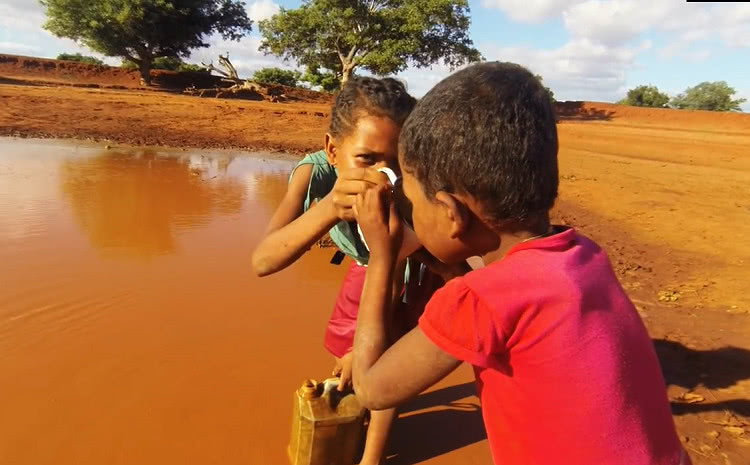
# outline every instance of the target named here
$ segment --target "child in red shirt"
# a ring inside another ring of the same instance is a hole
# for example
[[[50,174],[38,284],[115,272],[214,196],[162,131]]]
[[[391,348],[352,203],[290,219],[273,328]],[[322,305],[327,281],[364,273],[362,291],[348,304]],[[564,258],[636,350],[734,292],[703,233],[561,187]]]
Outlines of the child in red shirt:
[[[355,213],[371,252],[357,323],[353,353],[353,377],[356,391],[363,404],[374,409],[391,407],[419,393],[465,362],[473,364],[494,463],[505,465],[561,464],[580,465],[684,465],[690,462],[676,435],[659,363],[644,325],[616,278],[604,250],[573,229],[551,226],[548,218],[558,190],[557,137],[554,113],[545,89],[531,73],[518,65],[496,62],[473,65],[443,80],[420,101],[401,131],[398,158],[403,171],[402,193],[378,187],[358,196]],[[481,254],[487,266],[452,280],[433,295],[417,327],[388,349],[385,335],[392,270],[402,231],[396,205],[402,206],[401,216],[410,209],[415,232],[425,248],[444,264],[465,268],[466,258]]]

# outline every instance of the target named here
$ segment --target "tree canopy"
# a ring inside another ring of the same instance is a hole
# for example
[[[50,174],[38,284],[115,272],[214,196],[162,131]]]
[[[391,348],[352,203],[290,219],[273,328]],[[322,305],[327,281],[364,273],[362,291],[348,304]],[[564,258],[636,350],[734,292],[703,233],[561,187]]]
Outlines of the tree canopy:
[[[303,0],[303,4],[297,9],[281,9],[279,13],[259,23],[262,36],[260,51],[290,59],[307,68],[306,75],[312,79],[319,78],[323,81],[339,80],[345,82],[358,67],[378,75],[392,74],[405,70],[408,65],[425,68],[441,61],[452,69],[467,63],[483,59],[469,38],[470,12],[467,0]]]
[[[257,82],[269,84],[278,84],[291,87],[296,87],[301,77],[301,73],[299,71],[282,69],[277,67],[267,67],[256,71],[253,75],[252,80]]]
[[[650,85],[641,85],[629,90],[626,97],[618,102],[618,104],[646,107],[656,107],[661,108],[666,107],[669,101],[669,97],[667,94],[660,92],[656,86]]]
[[[717,81],[715,82],[703,82],[686,90],[672,99],[671,104],[674,108],[716,111],[741,111],[740,105],[747,100],[743,98],[737,99],[732,99],[736,91],[724,81]]]
[[[545,86],[544,85],[542,76],[538,74],[535,74],[535,76],[539,81],[542,85],[546,91],[549,98],[553,105],[556,101],[554,97],[554,93],[549,87]]]
[[[208,47],[207,37],[216,32],[228,40],[238,40],[251,31],[252,21],[248,18],[243,2],[239,0],[39,0],[46,9],[47,19],[43,27],[58,37],[69,38],[103,55],[122,58],[138,64],[143,82],[150,84],[150,69],[155,58],[162,57],[187,57],[194,48]]]
[[[157,69],[181,72],[196,72],[207,71],[203,66],[186,62],[179,58],[171,57],[158,57],[153,60],[151,69]],[[138,65],[126,59],[122,61],[120,67],[128,69],[137,69]]]
[[[302,81],[307,82],[314,87],[320,87],[323,91],[331,93],[334,92],[341,87],[341,76],[335,72],[327,71],[321,71],[319,67],[315,66],[308,66],[305,72],[300,79]]]
[[[81,53],[77,53],[73,54],[69,53],[60,53],[56,59],[60,60],[73,61],[93,65],[104,65],[103,61],[95,57],[82,55]]]

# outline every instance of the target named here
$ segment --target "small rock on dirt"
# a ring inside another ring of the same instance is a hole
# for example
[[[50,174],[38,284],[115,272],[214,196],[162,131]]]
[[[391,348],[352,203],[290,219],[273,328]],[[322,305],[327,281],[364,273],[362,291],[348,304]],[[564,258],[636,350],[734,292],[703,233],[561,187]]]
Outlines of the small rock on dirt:
[[[676,302],[681,296],[680,292],[669,290],[660,291],[657,295],[659,301],[666,302]]]
[[[688,391],[683,393],[675,398],[673,399],[676,401],[689,404],[705,402],[705,398],[703,396]]]

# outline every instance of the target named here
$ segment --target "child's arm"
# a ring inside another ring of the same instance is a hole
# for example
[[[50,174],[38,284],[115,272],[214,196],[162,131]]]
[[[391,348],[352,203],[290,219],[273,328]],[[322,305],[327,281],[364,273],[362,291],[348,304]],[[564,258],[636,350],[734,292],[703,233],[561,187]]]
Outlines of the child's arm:
[[[371,254],[359,308],[352,358],[352,367],[355,392],[364,406],[375,410],[393,407],[418,394],[457,368],[461,362],[438,348],[417,327],[388,348],[387,325],[390,310],[393,275],[395,265],[401,225],[393,206],[389,214],[384,209],[382,197],[384,189],[372,189],[358,198],[357,206],[358,221],[366,235]]]
[[[382,181],[382,175],[375,170],[362,168],[351,169],[340,173],[332,191],[306,212],[303,212],[304,200],[306,196],[312,172],[312,165],[303,165],[296,169],[290,181],[288,189],[280,205],[270,220],[265,236],[252,254],[252,266],[257,276],[264,276],[280,271],[293,263],[332,227],[340,220],[353,220],[354,216],[351,208],[358,193],[362,192]]]
[[[321,200],[316,206],[303,213],[303,207],[312,171],[312,165],[303,165],[296,169],[291,179],[286,193],[279,206],[271,218],[264,237],[252,254],[252,265],[255,272],[258,276],[265,276],[280,271],[295,261],[334,225],[339,222],[329,196]]]

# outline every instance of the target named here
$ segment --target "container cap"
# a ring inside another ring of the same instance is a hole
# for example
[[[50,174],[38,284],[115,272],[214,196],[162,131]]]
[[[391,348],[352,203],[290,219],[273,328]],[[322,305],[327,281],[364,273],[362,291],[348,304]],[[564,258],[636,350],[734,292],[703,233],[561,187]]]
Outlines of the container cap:
[[[298,391],[300,396],[306,399],[310,399],[315,398],[320,396],[320,392],[319,385],[316,380],[311,379],[307,379],[303,384]]]

